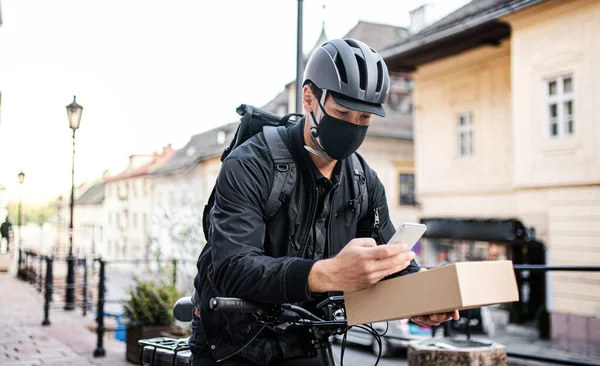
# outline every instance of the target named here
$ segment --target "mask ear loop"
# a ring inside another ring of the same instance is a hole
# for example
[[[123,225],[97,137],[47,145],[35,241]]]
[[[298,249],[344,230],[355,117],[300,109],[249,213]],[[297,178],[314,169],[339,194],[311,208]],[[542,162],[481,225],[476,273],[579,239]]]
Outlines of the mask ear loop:
[[[319,108],[317,112],[317,116],[316,119],[313,112],[310,113],[311,121],[311,132],[312,136],[316,138],[319,145],[321,145],[320,141],[318,137],[319,133],[318,134],[319,123],[316,121],[320,121],[324,112],[324,110],[323,105],[326,98],[327,93],[327,89],[322,89],[322,93],[321,100],[317,102],[319,103]]]

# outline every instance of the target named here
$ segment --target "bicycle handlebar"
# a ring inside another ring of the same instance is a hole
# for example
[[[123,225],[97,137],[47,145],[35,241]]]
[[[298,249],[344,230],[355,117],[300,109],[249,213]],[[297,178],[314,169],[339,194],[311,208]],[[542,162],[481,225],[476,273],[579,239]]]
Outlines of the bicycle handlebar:
[[[228,311],[235,312],[252,313],[260,311],[264,311],[268,309],[267,305],[263,305],[246,300],[237,298],[219,297],[215,297],[210,300],[210,309],[218,311]]]

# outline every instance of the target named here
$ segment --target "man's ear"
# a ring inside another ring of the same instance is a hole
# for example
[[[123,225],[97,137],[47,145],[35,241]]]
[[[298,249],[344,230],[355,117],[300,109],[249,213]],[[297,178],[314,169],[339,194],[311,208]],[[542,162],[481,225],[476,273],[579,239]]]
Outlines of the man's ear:
[[[315,97],[309,85],[308,84],[303,87],[302,92],[302,101],[303,107],[305,111],[307,114],[313,112],[313,102]]]

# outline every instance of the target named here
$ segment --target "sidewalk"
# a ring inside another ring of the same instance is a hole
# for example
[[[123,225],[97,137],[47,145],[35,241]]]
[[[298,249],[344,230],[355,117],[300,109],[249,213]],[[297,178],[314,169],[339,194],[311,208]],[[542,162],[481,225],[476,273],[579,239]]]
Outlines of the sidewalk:
[[[0,365],[117,365],[121,366],[132,365],[125,361],[125,343],[117,341],[106,334],[104,338],[104,348],[107,356],[100,358],[93,358],[93,352],[96,347],[96,335],[86,327],[94,323],[94,316],[91,312],[84,318],[80,308],[68,313],[60,308],[51,308],[49,318],[52,324],[48,326],[42,326],[43,314],[43,294],[37,293],[32,286],[16,278],[14,271],[7,273],[0,273]]]
[[[488,338],[506,346],[508,351],[563,359],[577,362],[578,361],[586,362],[600,365],[600,359],[586,356],[573,352],[567,352],[552,347],[552,342],[548,340],[543,340],[539,339],[537,330],[532,327],[521,326],[508,324],[508,314],[502,311],[494,311],[492,315],[496,324],[496,330],[494,335]],[[509,358],[508,365],[521,366],[555,366],[555,363],[549,363],[526,360],[518,358]]]

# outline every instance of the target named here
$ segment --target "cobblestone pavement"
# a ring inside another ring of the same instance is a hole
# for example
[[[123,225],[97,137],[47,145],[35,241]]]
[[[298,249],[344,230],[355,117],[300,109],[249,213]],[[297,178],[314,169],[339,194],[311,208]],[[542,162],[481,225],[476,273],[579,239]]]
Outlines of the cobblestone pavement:
[[[106,356],[102,358],[93,358],[93,351],[96,346],[96,335],[87,327],[94,323],[93,315],[89,313],[85,318],[80,309],[68,312],[58,306],[50,310],[50,317],[51,325],[42,327],[43,313],[43,296],[30,285],[16,278],[15,273],[0,273],[0,365],[102,365],[131,365],[124,360],[125,344],[105,336],[104,345]]]

